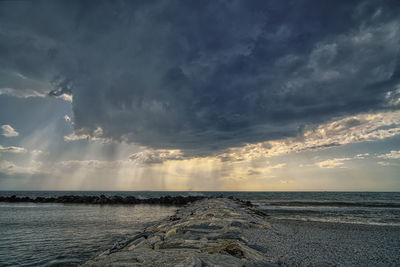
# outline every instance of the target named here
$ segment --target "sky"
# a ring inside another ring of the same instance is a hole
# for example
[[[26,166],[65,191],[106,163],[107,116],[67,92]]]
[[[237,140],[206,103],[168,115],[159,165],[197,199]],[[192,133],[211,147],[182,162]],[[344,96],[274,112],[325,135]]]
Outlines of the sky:
[[[221,0],[87,1],[61,0],[9,1],[0,1],[0,190],[147,190],[240,191],[400,191],[400,2],[396,0],[334,1],[294,0]]]

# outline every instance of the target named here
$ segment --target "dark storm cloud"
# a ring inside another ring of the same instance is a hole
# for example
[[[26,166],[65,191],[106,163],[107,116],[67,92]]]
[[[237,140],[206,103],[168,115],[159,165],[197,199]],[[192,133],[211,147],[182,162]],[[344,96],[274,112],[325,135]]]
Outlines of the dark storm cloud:
[[[399,19],[400,9],[398,1],[109,1],[102,2],[81,1],[12,1],[0,3],[0,72],[9,78],[17,73],[26,78],[50,83],[53,89],[49,94],[57,96],[64,93],[73,95],[74,127],[90,134],[101,126],[104,137],[133,142],[155,148],[177,148],[200,154],[245,143],[269,140],[298,134],[304,125],[322,122],[339,116],[390,108],[388,96],[398,94],[400,75],[398,61],[400,30]],[[0,87],[28,90],[18,81],[8,78],[8,83]]]

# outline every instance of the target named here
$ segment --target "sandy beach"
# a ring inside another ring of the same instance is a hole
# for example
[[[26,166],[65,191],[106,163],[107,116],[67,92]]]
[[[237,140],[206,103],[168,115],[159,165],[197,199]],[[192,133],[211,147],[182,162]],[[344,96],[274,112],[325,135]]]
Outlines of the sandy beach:
[[[266,230],[256,229],[243,229],[243,235],[251,246],[259,247],[264,249],[266,258],[270,261],[279,265],[300,266],[400,266],[400,227],[396,226],[367,225],[319,222],[312,222],[300,221],[267,219],[270,227]]]

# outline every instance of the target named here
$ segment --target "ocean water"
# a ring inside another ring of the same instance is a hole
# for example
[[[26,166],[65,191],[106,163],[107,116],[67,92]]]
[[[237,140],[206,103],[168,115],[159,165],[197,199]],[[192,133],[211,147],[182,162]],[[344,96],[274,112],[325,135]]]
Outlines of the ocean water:
[[[169,216],[173,214],[177,208],[173,206],[147,205],[106,205],[30,203],[0,203],[0,266],[75,266],[109,248],[117,241],[122,241],[141,230],[147,225],[163,219],[167,220]],[[4,196],[53,197],[65,195],[106,195],[133,196],[143,198],[166,196],[189,195],[218,196],[231,196],[246,200],[250,200],[260,209],[269,214],[270,218],[294,220],[381,225],[400,225],[400,192],[394,192],[179,192],[137,191],[133,192],[87,191],[0,191],[0,195]]]
[[[142,230],[145,225],[162,219],[166,219],[175,212],[176,208],[171,206],[141,205],[97,205],[75,204],[50,204],[20,203],[0,203],[0,266],[76,266],[107,249],[112,247],[116,242],[123,241]]]
[[[279,219],[309,221],[326,222],[361,224],[391,226],[400,226],[400,192],[302,192],[291,193],[282,193],[279,198],[268,198],[252,200],[260,209],[269,214],[271,218]]]

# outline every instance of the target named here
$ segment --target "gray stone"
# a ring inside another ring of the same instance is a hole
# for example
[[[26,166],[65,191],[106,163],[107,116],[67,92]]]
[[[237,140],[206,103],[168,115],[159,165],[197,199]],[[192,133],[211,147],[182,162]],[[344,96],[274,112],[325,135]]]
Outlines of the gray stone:
[[[205,266],[214,267],[221,267],[225,266],[230,267],[242,266],[244,265],[242,261],[241,260],[231,256],[220,254],[201,254],[199,257],[204,264]]]
[[[150,246],[154,247],[154,246],[157,242],[161,241],[161,237],[156,235],[154,236],[153,236],[147,239],[147,243],[148,242]]]
[[[242,230],[250,228],[260,228],[266,224],[262,220],[233,200],[219,198],[217,199],[208,199],[195,202],[177,211],[175,217],[182,218],[178,221],[169,221],[147,228],[148,232],[134,236],[123,250],[120,245],[111,253],[105,253],[83,264],[82,266],[192,266],[196,267],[205,266],[264,266],[268,264],[263,253],[248,246],[241,240]],[[247,223],[251,221],[255,224]]]

